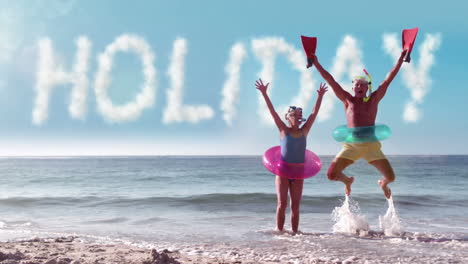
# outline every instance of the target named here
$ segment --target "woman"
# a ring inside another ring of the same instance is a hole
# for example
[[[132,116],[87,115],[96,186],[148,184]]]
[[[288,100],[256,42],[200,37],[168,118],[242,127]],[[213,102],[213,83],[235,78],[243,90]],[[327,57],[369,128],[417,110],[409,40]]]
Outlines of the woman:
[[[285,115],[288,125],[284,123],[276,112],[267,94],[268,82],[265,86],[260,78],[256,83],[256,87],[262,94],[265,100],[269,110],[280,133],[281,147],[281,155],[282,160],[288,163],[304,163],[306,147],[306,138],[312,125],[315,120],[319,110],[323,96],[327,90],[327,86],[322,83],[319,87],[317,100],[311,114],[303,126],[299,127],[304,120],[302,118],[302,108],[291,106]],[[293,233],[298,233],[299,217],[299,208],[302,195],[303,185],[304,179],[296,179],[292,180],[284,177],[276,176],[277,206],[276,219],[277,231],[283,231],[287,204],[288,190],[290,194],[291,214],[291,224]]]

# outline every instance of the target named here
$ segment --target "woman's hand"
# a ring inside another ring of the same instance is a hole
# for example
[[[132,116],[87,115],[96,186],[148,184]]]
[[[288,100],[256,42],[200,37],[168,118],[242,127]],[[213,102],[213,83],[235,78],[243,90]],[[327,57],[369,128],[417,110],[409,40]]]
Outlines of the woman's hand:
[[[323,96],[327,91],[328,87],[327,87],[326,83],[322,83],[321,82],[320,87],[317,91],[319,96]]]
[[[269,83],[268,83],[265,85],[264,85],[262,80],[260,79],[258,80],[257,80],[255,84],[257,89],[263,93],[266,93]]]

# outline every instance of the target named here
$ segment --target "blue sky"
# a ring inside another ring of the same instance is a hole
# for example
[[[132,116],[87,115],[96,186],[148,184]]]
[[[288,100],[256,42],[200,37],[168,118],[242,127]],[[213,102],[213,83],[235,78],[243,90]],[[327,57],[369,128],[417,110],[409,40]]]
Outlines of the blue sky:
[[[319,1],[136,1],[88,1],[52,0],[47,1],[0,1],[0,128],[1,155],[201,155],[238,154],[259,155],[279,142],[278,132],[264,117],[265,109],[260,102],[253,82],[261,76],[272,80],[271,99],[282,117],[282,106],[296,102],[304,106],[309,114],[316,98],[316,90],[322,79],[314,69],[303,71],[301,61],[305,59],[300,41],[300,34],[318,37],[317,55],[324,68],[339,75],[339,80],[345,87],[350,85],[350,76],[363,73],[355,70],[364,67],[372,74],[375,89],[395,63],[394,53],[400,48],[401,29],[420,27],[410,66],[405,64],[380,105],[377,122],[390,125],[393,136],[382,143],[386,154],[467,154],[468,119],[466,115],[468,53],[465,48],[468,37],[467,5],[462,1],[412,1],[393,1],[384,5],[373,1]],[[315,123],[308,138],[308,148],[320,155],[335,155],[340,149],[340,144],[331,138],[332,129],[345,123],[343,108],[331,92],[321,111],[321,119]],[[84,99],[73,117],[68,109],[75,99],[70,99],[78,75],[82,80],[77,98]],[[81,59],[85,64],[80,73],[73,73],[78,61],[77,41],[81,36]],[[410,103],[415,111],[405,114]],[[220,105],[224,102],[230,106],[223,110]],[[100,61],[101,56],[113,61]],[[59,75],[59,68],[68,74]],[[128,45],[132,47],[127,51],[121,51]],[[339,62],[347,62],[340,68]]]

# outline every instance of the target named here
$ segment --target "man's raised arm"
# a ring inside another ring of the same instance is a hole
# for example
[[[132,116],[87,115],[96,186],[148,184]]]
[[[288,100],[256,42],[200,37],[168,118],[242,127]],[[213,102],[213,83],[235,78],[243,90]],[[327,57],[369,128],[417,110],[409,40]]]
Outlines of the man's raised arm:
[[[336,95],[341,101],[345,101],[348,98],[352,96],[347,92],[340,86],[338,82],[336,82],[332,75],[325,70],[318,61],[317,57],[314,54],[313,63],[313,64],[317,69],[321,75],[330,86]]]
[[[406,53],[406,50],[403,50],[396,64],[391,70],[385,79],[380,85],[378,89],[374,92],[372,93],[372,97],[375,97],[374,101],[375,100],[379,101],[383,98],[386,93],[388,87],[395,77],[400,69],[403,62],[404,57]]]

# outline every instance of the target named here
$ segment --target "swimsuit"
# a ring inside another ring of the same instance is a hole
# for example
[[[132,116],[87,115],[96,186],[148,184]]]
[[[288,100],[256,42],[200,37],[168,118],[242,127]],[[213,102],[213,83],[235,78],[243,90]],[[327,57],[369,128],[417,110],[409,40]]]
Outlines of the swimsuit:
[[[280,140],[281,152],[281,159],[288,163],[304,163],[305,158],[306,144],[306,138],[304,134],[300,137],[296,138],[287,133],[285,137]],[[289,179],[290,183],[294,181],[293,179]]]

